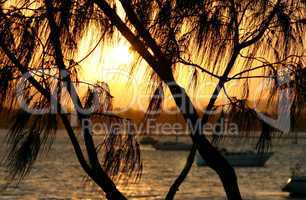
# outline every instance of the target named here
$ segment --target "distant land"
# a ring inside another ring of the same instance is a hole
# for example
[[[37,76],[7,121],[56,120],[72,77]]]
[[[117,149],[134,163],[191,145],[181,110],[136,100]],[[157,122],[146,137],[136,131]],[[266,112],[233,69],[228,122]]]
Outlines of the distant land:
[[[182,127],[186,127],[185,121],[184,120],[181,114],[177,110],[177,108],[173,108],[170,113],[163,112],[163,111],[157,115],[156,115],[154,123],[167,123],[171,124],[178,123],[182,125]],[[114,112],[118,115],[124,118],[126,118],[130,119],[137,124],[141,123],[145,115],[145,112],[134,109],[129,109],[122,111],[122,109],[120,110],[123,112],[118,113]],[[20,110],[10,110],[3,108],[1,113],[0,116],[0,128],[9,128],[12,122],[14,117]],[[299,132],[306,132],[306,122],[305,124],[306,118],[306,112],[302,110],[302,112],[296,120],[297,122],[295,125],[295,130]],[[211,120],[212,118],[212,123],[217,119],[216,115],[212,115]],[[63,127],[61,123],[59,119],[58,121],[59,125],[58,123],[59,128],[63,128]],[[197,113],[201,116],[203,112],[201,111],[197,111]]]

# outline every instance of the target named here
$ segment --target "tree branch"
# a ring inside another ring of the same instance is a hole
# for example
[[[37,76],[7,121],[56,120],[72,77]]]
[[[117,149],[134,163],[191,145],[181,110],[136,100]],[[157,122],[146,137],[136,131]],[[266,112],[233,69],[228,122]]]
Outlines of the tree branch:
[[[62,77],[66,87],[70,95],[72,101],[77,112],[78,117],[81,122],[85,120],[89,117],[80,112],[79,108],[83,109],[82,103],[72,82],[69,74],[66,69],[63,59],[64,57],[62,53],[61,45],[60,40],[60,35],[61,31],[56,23],[53,15],[54,13],[52,2],[52,0],[45,0],[45,4],[47,9],[47,17],[51,31],[50,35],[51,39],[51,43],[54,49],[55,55],[55,61],[58,67],[59,67],[60,73]],[[91,129],[85,128],[83,134],[86,148],[89,160],[93,171],[94,177],[93,179],[99,180],[100,185],[105,192],[108,199],[126,199],[117,189],[114,183],[108,176],[104,171],[101,166],[98,158],[94,142],[91,133]]]
[[[147,62],[160,77],[160,78],[166,82],[170,78],[168,77],[173,77],[172,73],[171,68],[167,67],[161,67],[160,64],[155,58],[146,48],[143,42],[137,37],[134,34],[126,25],[117,14],[115,10],[109,6],[109,4],[104,0],[94,0],[95,4],[100,8],[109,19],[116,27],[123,36],[127,39],[130,44],[133,44],[133,46],[137,53],[139,53],[143,59]],[[163,63],[163,65],[167,65],[167,63]]]
[[[148,30],[144,27],[142,23],[139,19],[137,15],[134,11],[131,5],[131,0],[120,0],[120,2],[122,5],[125,11],[128,18],[136,29],[137,31],[144,40],[148,45],[153,52],[158,58],[159,59],[164,59],[164,56],[160,48],[156,42],[152,37]]]
[[[195,144],[194,142],[187,158],[186,163],[182,171],[171,186],[169,190],[165,199],[166,200],[173,200],[176,193],[179,189],[180,186],[186,178],[193,164],[196,153],[197,148]]]
[[[85,171],[89,173],[91,170],[84,157],[81,148],[72,128],[68,119],[63,113],[64,113],[62,107],[54,96],[51,95],[50,91],[49,91],[41,86],[39,82],[35,81],[37,80],[31,76],[29,70],[19,62],[15,55],[10,51],[4,43],[3,40],[1,33],[0,36],[0,46],[4,52],[11,61],[18,69],[22,74],[23,76],[28,77],[28,81],[48,100],[53,102],[57,102],[57,106],[60,110],[59,114],[67,131],[69,137],[72,144],[74,148],[74,150],[81,165]]]
[[[276,4],[273,9],[269,15],[261,24],[258,30],[256,35],[251,39],[243,42],[239,45],[240,49],[246,48],[247,47],[255,43],[261,39],[268,27],[270,23],[276,14],[279,8],[280,0],[278,0]]]
[[[185,65],[187,65],[192,66],[197,68],[203,72],[207,73],[208,75],[212,75],[211,76],[216,78],[219,79],[222,77],[220,76],[215,74],[205,69],[199,65],[194,63],[189,62],[181,58],[179,58],[179,62]]]

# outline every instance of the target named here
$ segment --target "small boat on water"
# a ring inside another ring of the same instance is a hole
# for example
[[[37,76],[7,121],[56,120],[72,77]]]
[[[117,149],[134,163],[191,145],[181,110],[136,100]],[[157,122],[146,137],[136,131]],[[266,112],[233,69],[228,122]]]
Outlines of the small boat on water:
[[[157,140],[152,137],[146,136],[142,138],[139,142],[140,144],[145,145],[153,145],[158,142]]]
[[[151,145],[157,150],[166,151],[187,151],[191,150],[193,144],[185,142],[181,142],[180,143],[178,135],[177,137],[176,135],[175,140],[176,141],[159,141]]]
[[[294,176],[288,180],[286,185],[282,188],[282,191],[289,192],[291,197],[306,197],[306,176]]]
[[[158,142],[154,144],[153,143],[153,147],[157,150],[170,151],[187,151],[191,149],[192,148],[192,144],[184,143],[180,142],[176,142],[169,141],[165,142]]]
[[[231,165],[235,167],[260,167],[265,165],[265,164],[273,154],[273,152],[261,153],[257,153],[252,151],[238,152],[231,152],[223,150],[221,152]],[[205,161],[198,152],[196,155],[196,162],[197,166],[205,166],[207,165]]]

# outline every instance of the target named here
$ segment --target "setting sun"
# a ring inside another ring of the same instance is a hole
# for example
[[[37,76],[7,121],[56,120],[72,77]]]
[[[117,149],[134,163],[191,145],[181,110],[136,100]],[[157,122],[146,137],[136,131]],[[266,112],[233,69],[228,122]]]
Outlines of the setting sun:
[[[107,51],[106,54],[109,54],[109,62],[111,62],[113,66],[114,65],[116,66],[125,65],[131,63],[132,59],[132,55],[130,54],[128,46],[121,45],[110,49],[108,53]]]

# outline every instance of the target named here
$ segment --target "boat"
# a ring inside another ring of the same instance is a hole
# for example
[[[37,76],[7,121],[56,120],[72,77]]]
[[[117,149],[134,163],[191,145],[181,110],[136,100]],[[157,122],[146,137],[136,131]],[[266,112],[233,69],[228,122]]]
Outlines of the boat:
[[[153,145],[158,142],[157,140],[152,137],[146,136],[142,138],[139,142],[140,144],[145,145]]]
[[[165,142],[158,142],[154,144],[153,143],[153,147],[157,150],[170,151],[187,151],[191,149],[192,148],[192,144],[184,143],[180,142],[176,142],[169,141]]]
[[[175,137],[175,141],[165,141],[163,142],[159,141],[154,144],[153,143],[153,147],[157,150],[168,151],[187,151],[191,150],[192,146],[192,144],[191,143],[181,142],[179,141],[179,137],[177,134]]]
[[[282,188],[282,191],[289,192],[291,197],[306,197],[306,176],[293,176],[288,180],[286,185]]]
[[[273,154],[273,152],[260,153],[252,152],[254,151],[236,152],[231,152],[223,150],[224,151],[221,151],[222,154],[233,167],[261,167],[265,165],[265,164]],[[205,161],[199,153],[197,151],[196,158],[196,162],[197,166],[207,166],[206,162]]]

